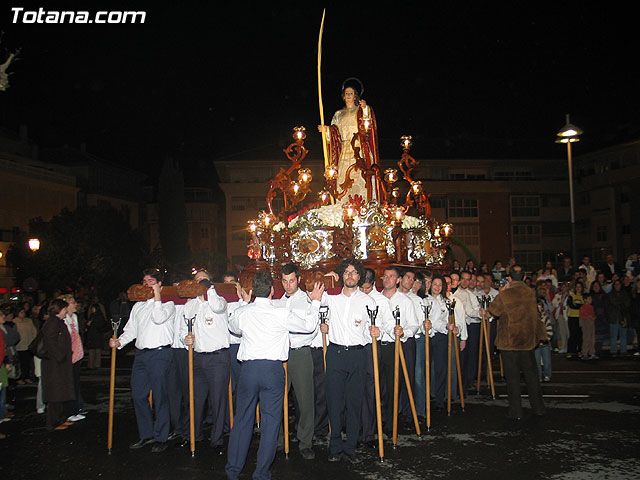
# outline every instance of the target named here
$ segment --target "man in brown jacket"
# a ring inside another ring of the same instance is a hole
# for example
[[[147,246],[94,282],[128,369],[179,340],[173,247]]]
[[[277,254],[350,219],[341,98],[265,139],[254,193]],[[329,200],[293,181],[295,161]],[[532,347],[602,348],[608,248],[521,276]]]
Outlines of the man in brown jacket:
[[[539,318],[538,313],[535,292],[524,283],[524,275],[521,266],[513,266],[507,278],[509,282],[507,286],[494,300],[490,305],[489,311],[494,317],[498,317],[497,329],[496,346],[500,351],[502,356],[507,387],[509,404],[508,419],[520,420],[523,416],[521,402],[520,373],[523,372],[533,414],[541,417],[545,412],[535,359],[534,350],[540,341],[547,339],[543,324]]]

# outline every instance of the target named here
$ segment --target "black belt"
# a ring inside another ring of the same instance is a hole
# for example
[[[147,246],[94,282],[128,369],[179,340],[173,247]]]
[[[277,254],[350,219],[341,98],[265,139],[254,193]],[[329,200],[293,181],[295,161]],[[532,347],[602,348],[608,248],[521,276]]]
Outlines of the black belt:
[[[313,350],[320,350],[324,348],[324,347],[321,346],[319,347],[310,346],[309,348],[311,348]]]
[[[382,341],[379,343],[383,346],[394,344],[396,343],[393,341]]]
[[[200,355],[216,355],[225,352],[229,350],[228,346],[227,348],[224,348],[210,352],[194,352]]]
[[[164,349],[169,348],[172,346],[170,345],[169,345],[158,346],[160,347],[147,348],[139,349],[137,350],[144,351],[151,351]]]
[[[295,351],[300,350],[306,348],[311,348],[307,345],[303,346],[294,348],[290,347],[291,352],[292,351]]]
[[[331,345],[333,345],[338,348],[340,348],[346,350],[359,350],[364,349],[365,346],[363,345],[354,345],[346,346],[332,343]]]

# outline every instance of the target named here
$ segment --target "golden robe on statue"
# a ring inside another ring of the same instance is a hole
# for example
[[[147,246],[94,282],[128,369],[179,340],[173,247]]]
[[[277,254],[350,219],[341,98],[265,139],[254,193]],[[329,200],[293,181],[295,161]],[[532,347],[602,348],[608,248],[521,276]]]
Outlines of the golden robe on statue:
[[[345,195],[340,199],[340,203],[346,203],[355,199],[356,195],[361,196],[364,201],[377,199],[381,197],[375,176],[370,176],[372,165],[379,164],[379,158],[377,140],[377,128],[372,108],[368,106],[358,106],[346,107],[334,113],[328,132],[327,139],[329,150],[329,156],[331,163],[338,166],[338,186],[340,191],[348,189]],[[369,170],[369,177],[367,181],[363,177],[363,170],[354,167],[349,172],[349,168],[356,163],[354,146],[364,161],[365,171]],[[355,133],[361,134],[351,145]],[[366,120],[370,126],[367,132],[364,126]],[[349,178],[354,182],[349,188]],[[367,140],[361,143],[360,139]]]

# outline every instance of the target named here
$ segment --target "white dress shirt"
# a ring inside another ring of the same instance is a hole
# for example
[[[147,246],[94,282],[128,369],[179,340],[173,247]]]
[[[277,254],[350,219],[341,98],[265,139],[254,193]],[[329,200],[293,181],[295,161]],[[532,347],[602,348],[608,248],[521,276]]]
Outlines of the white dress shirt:
[[[365,345],[372,342],[369,329],[370,325],[370,319],[367,311],[367,307],[372,310],[375,309],[375,301],[368,295],[359,290],[353,291],[350,296],[344,295],[344,289],[339,295],[329,295],[324,292],[321,304],[329,306],[329,315],[327,321],[329,325],[328,336],[329,342],[335,344],[343,346]]]
[[[211,352],[229,347],[230,337],[228,326],[227,303],[225,299],[218,295],[213,285],[207,292],[207,300],[199,297],[190,299],[186,304],[184,308],[184,318],[189,319],[194,318],[193,328],[194,340],[194,351],[198,353]],[[188,333],[188,327],[185,320],[181,325],[181,335],[183,339]]]
[[[184,342],[185,335],[182,334],[182,327],[185,323],[183,315],[183,312],[185,305],[175,305],[175,312],[173,325],[173,340],[171,346],[172,348],[181,349],[188,349]]]
[[[144,302],[136,302],[131,311],[130,317],[123,330],[123,334],[119,337],[120,349],[135,339],[135,346],[139,349],[144,349],[157,348],[162,346],[171,345],[173,341],[173,334],[174,318],[176,310],[173,301],[163,303],[152,298]]]
[[[456,299],[456,304],[460,303],[463,307],[466,324],[480,323],[480,306],[476,296],[469,288],[462,288],[460,285],[452,296]]]
[[[448,334],[447,325],[449,321],[449,312],[444,298],[440,294],[436,297],[430,296],[424,299],[427,304],[431,306],[429,317],[433,327],[429,330],[429,336],[432,337],[437,333]],[[464,309],[460,303],[457,300],[454,309],[455,324],[457,328],[458,326],[460,339],[466,341],[467,335],[466,321],[464,319]]]
[[[376,326],[378,326],[381,331],[381,335],[379,340],[382,340],[382,333],[386,333],[386,338],[395,338],[394,330],[395,328],[395,320],[391,311],[389,300],[380,292],[374,288],[368,295],[372,297],[378,307],[378,313],[376,319]]]
[[[272,300],[272,304],[279,307],[284,307],[295,312],[298,316],[305,316],[310,308],[311,302],[306,292],[299,289],[291,296],[284,295],[279,299]],[[315,338],[319,333],[319,316],[317,319],[316,327],[312,333],[304,333],[290,332],[290,348],[297,349],[306,346],[311,346]],[[320,337],[320,346],[322,341]]]
[[[397,306],[400,313],[400,325],[403,329],[403,335],[400,340],[404,343],[408,338],[413,337],[420,328],[421,321],[419,322],[413,302],[407,295],[402,293],[397,289],[391,298],[387,298],[383,293],[382,295],[388,300],[390,309],[393,314]],[[383,332],[381,340],[387,342],[391,342],[395,341],[395,336],[392,329],[391,335],[386,331]],[[395,326],[395,318],[394,320],[394,328]]]
[[[253,303],[239,307],[232,316],[229,323],[229,331],[242,336],[237,358],[239,361],[258,360],[272,360],[287,361],[289,350],[289,332],[311,332],[317,327],[318,311],[320,303],[316,301],[311,302],[311,306],[308,313],[305,317],[300,317],[296,313],[285,308],[274,306],[268,298],[258,296]]]
[[[424,330],[422,326],[424,319],[424,313],[422,309],[423,302],[421,298],[415,293],[410,289],[406,294],[413,303],[416,315],[417,321],[420,326],[415,334],[415,338],[420,338],[422,335]]]

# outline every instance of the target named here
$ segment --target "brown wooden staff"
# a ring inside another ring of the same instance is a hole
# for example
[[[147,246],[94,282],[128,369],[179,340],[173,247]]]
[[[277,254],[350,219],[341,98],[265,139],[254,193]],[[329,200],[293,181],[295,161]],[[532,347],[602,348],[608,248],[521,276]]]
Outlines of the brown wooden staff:
[[[288,458],[289,454],[289,422],[288,399],[288,362],[283,362],[283,364],[285,375],[285,385],[283,405],[284,423],[284,448],[285,458],[289,459]]]
[[[462,410],[464,411],[465,405],[460,362],[460,355],[457,335],[452,331],[455,327],[455,299],[450,302],[446,303],[449,310],[449,316],[448,341],[449,339],[448,350],[448,402],[447,406],[448,416],[451,412],[451,384],[452,358],[451,360],[452,346],[455,350],[457,377],[458,378],[459,392]]]
[[[327,342],[327,335],[323,331],[322,335],[323,349],[323,356],[324,370],[326,374],[326,364]],[[320,323],[325,325],[328,314],[328,306],[320,306],[319,314],[320,316]]]
[[[485,344],[487,360],[487,379],[491,389],[492,398],[495,400],[496,396],[495,391],[495,386],[492,369],[490,349],[490,343],[489,339],[490,335],[489,325],[489,321],[483,315],[483,327],[485,332],[484,335]]]
[[[399,385],[400,347],[400,337],[396,333],[395,338],[394,365],[394,383],[393,416],[393,421],[392,438],[393,448],[395,449],[397,444],[398,430],[398,418],[399,396]],[[396,326],[400,326],[400,316],[399,309],[397,306],[393,313],[395,320]]]
[[[117,347],[111,347],[111,367],[110,376],[109,399],[108,424],[108,453],[110,456],[112,450],[113,430],[114,403],[115,385],[115,379],[116,357]],[[121,320],[116,321],[111,320],[111,324],[113,331],[112,339],[117,339],[117,333]]]
[[[194,389],[193,366],[193,345],[191,344],[188,351],[188,375],[189,397],[190,428],[190,446],[191,456],[194,457],[195,453],[195,428],[194,405]],[[195,317],[188,319],[186,319],[189,335],[193,335],[193,324]]]
[[[384,462],[384,452],[383,431],[381,405],[381,394],[379,374],[379,368],[377,342],[377,338],[372,337],[372,354],[374,378],[374,386],[376,410],[377,429],[379,457],[380,462]],[[378,305],[374,310],[370,310],[367,305],[367,312],[370,318],[372,327],[375,327],[375,322],[378,311]]]
[[[401,345],[399,350],[400,358],[404,376],[405,383],[407,390],[408,395],[416,432],[419,437],[421,434],[413,393],[409,377],[405,356]]]
[[[229,415],[230,417],[230,429],[234,428],[233,427],[234,421],[233,398],[232,387],[232,383],[231,376],[229,380],[228,391]]]
[[[428,330],[425,325],[425,356],[426,390],[425,416],[426,420],[427,431],[430,431],[431,421],[431,412],[430,389],[430,350],[429,339],[430,341]],[[425,316],[425,322],[429,322],[429,316],[432,306],[433,305],[422,305],[423,312]]]

